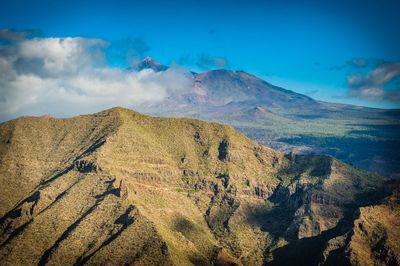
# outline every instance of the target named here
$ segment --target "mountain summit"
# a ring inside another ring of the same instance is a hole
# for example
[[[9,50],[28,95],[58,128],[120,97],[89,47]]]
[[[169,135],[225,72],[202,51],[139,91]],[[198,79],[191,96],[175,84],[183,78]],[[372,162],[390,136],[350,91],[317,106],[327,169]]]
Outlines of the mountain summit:
[[[284,154],[253,142],[229,126],[192,119],[162,118],[152,117],[121,108],[114,108],[99,113],[66,119],[46,117],[26,117],[0,124],[0,259],[2,265],[62,264],[67,265],[123,265],[283,265],[366,264],[398,264],[400,252],[396,240],[400,229],[398,212],[399,204],[397,194],[389,195],[395,188],[394,184],[384,184],[384,178],[358,170],[331,157],[310,155]]]
[[[155,71],[155,72],[164,71],[168,69],[168,66],[162,65],[161,64],[150,57],[147,57],[145,58],[134,66],[133,69],[137,71],[140,71],[146,69],[151,69]]]

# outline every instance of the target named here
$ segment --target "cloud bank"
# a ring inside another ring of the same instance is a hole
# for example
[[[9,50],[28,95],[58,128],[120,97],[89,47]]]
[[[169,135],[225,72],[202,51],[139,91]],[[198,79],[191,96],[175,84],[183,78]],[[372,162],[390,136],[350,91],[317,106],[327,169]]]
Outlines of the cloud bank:
[[[109,67],[105,64],[104,50],[109,44],[102,39],[80,38],[27,38],[25,33],[2,30],[0,34],[0,122],[23,115],[39,115],[48,114],[63,117],[84,113],[90,113],[115,106],[134,107],[143,103],[160,101],[174,90],[181,90],[187,88],[191,85],[191,80],[183,70],[177,68],[173,68],[157,73],[150,69],[146,69],[139,72],[123,70]]]

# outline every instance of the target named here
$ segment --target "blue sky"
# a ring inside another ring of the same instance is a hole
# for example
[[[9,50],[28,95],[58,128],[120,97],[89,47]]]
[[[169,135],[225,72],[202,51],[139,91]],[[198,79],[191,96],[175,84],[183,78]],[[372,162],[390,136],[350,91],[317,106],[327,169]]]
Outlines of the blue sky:
[[[391,67],[396,70],[393,78],[375,83],[375,76],[379,74],[382,67],[400,62],[400,25],[399,21],[400,1],[218,1],[15,1],[1,1],[0,27],[20,31],[32,30],[34,36],[47,37],[76,37],[99,38],[107,41],[109,45],[106,49],[107,65],[124,68],[130,64],[132,55],[136,58],[150,56],[164,64],[177,64],[198,71],[223,67],[236,70],[244,70],[257,75],[272,83],[322,100],[385,108],[400,108],[400,101],[398,96],[378,94],[375,98],[365,83],[372,82],[374,86],[381,86],[387,92],[397,92],[400,88],[397,67]]]

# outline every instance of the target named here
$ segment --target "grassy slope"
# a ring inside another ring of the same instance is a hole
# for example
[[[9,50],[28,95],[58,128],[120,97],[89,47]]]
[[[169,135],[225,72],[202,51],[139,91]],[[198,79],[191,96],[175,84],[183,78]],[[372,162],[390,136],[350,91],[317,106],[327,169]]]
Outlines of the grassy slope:
[[[357,207],[359,197],[380,187],[382,181],[380,177],[362,172],[329,157],[309,156],[287,156],[257,144],[227,126],[190,119],[151,118],[122,108],[115,108],[93,115],[64,120],[48,118],[25,118],[0,125],[0,139],[2,143],[0,176],[2,197],[1,241],[0,256],[6,264],[49,262],[85,262],[93,264],[104,263],[132,262],[187,265],[210,264],[217,261],[258,265],[290,253],[291,245],[302,239],[315,238],[337,227],[349,211]]]

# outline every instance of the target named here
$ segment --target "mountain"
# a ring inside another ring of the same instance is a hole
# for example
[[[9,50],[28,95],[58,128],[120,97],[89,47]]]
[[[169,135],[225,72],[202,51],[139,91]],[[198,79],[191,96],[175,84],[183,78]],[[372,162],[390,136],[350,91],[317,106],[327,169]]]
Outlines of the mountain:
[[[360,264],[371,261],[377,265],[399,265],[398,235],[400,215],[397,183],[355,168],[329,156],[284,154],[256,143],[236,131],[230,126],[184,118],[166,118],[152,117],[122,108],[113,108],[99,113],[66,119],[46,117],[25,117],[0,124],[0,257],[1,265],[65,264],[116,265],[271,265],[301,265]],[[267,110],[259,108],[256,112],[269,114]]]
[[[316,108],[320,104],[311,98],[300,94],[274,86],[254,76],[242,71],[233,71],[220,69],[198,74],[199,73],[191,73],[193,82],[193,87],[183,91],[176,92],[166,99],[165,106],[156,105],[150,106],[151,110],[155,109],[160,112],[181,110],[196,111],[199,107],[198,115],[212,113],[216,110],[226,113],[235,110],[240,110],[245,107],[254,106],[258,104],[268,105],[270,109],[277,111],[296,106],[305,106],[309,108]]]
[[[299,153],[324,154],[331,155],[360,168],[394,178],[400,178],[400,142],[398,138],[400,134],[400,109],[389,110],[323,102],[301,94],[275,86],[255,76],[243,71],[219,70],[212,70],[202,73],[189,73],[193,85],[186,90],[173,91],[163,102],[149,105],[135,106],[140,111],[151,115],[189,117],[229,124],[252,139],[260,143],[285,152],[295,151]],[[257,107],[267,111],[269,115],[260,115],[259,112],[252,113]]]
[[[130,70],[140,71],[146,69],[151,69],[156,72],[168,70],[168,67],[164,65],[162,65],[150,57],[146,57],[131,68]]]

